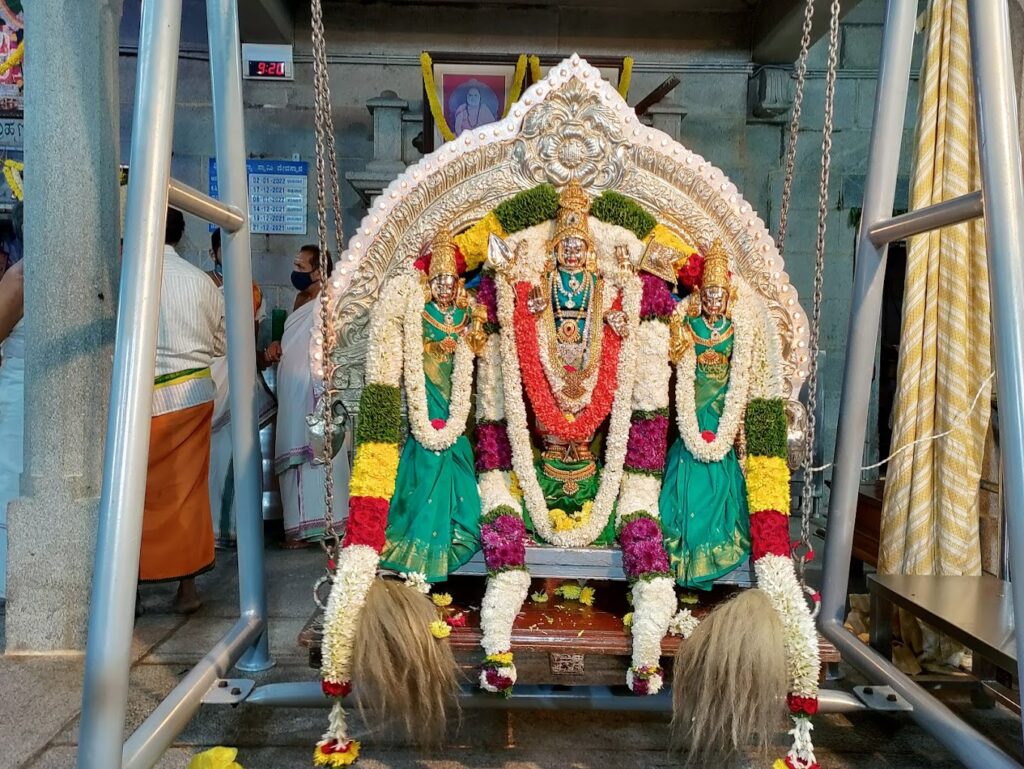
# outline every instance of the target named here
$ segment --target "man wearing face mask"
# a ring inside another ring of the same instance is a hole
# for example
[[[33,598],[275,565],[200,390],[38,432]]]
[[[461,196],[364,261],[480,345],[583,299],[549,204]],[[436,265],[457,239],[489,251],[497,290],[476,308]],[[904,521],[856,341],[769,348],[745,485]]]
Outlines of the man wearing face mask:
[[[267,350],[267,359],[279,359],[277,378],[278,412],[276,435],[275,470],[278,476],[283,510],[286,548],[300,548],[323,537],[325,527],[324,466],[313,462],[318,452],[313,446],[306,418],[314,409],[314,393],[309,356],[312,332],[319,319],[319,299],[324,271],[329,278],[333,266],[329,256],[322,259],[320,249],[314,245],[304,245],[295,258],[291,281],[297,291],[293,311],[287,319],[281,341],[272,343]],[[348,461],[348,437],[335,456],[333,466],[335,494],[334,519],[340,521],[347,517]]]
[[[215,389],[214,410],[212,420],[212,427],[209,489],[216,544],[218,548],[231,548],[235,543],[236,517],[234,498],[230,425],[231,421],[227,358],[219,355],[211,363],[211,376]],[[262,370],[279,359],[279,355],[269,355],[259,347],[260,325],[267,315],[263,294],[254,281],[252,288],[257,365]],[[258,415],[260,427],[270,422],[276,408],[274,398],[257,372],[256,384]],[[207,273],[223,294],[223,265],[221,261],[221,230],[212,231],[210,257],[215,267]]]

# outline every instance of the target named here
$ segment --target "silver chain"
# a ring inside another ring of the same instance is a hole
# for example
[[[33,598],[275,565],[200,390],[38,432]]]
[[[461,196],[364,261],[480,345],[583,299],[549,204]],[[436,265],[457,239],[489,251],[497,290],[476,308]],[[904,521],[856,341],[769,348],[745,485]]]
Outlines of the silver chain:
[[[788,136],[785,170],[779,225],[776,241],[780,257],[784,254],[795,169],[797,144],[802,113],[802,105],[805,88],[807,67],[814,13],[815,0],[806,0],[800,50],[795,73],[796,84]]]
[[[829,45],[827,66],[817,227],[812,315],[809,324],[809,345],[807,415],[807,425],[802,470],[803,482],[801,500],[801,534],[796,557],[798,578],[805,586],[805,567],[811,548],[810,537],[813,492],[810,469],[813,463],[813,450],[815,442],[817,397],[818,365],[826,231],[827,222],[836,76],[838,63],[840,0],[832,0],[830,10]]]
[[[333,451],[335,385],[335,365],[332,359],[335,337],[330,311],[327,268],[332,253],[328,232],[326,183],[330,184],[334,218],[334,233],[335,253],[339,253],[343,243],[342,217],[333,118],[331,111],[329,80],[321,0],[311,0],[312,48],[313,55],[315,144],[316,159],[318,241],[321,253],[320,329],[322,338],[320,351],[323,374],[322,418],[324,431],[322,463],[324,467],[325,507],[325,535],[321,543],[328,557],[328,572],[333,571],[339,540],[334,523],[334,488],[332,467]]]

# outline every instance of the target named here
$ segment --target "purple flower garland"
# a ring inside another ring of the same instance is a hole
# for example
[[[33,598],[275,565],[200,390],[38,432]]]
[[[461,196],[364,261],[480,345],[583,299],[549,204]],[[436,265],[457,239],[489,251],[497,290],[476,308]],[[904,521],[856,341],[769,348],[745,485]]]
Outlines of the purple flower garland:
[[[663,279],[642,271],[639,276],[643,285],[643,290],[641,304],[641,319],[646,320],[654,318],[668,321],[675,309],[676,301],[671,292],[668,285]],[[481,282],[481,291],[483,286]]]
[[[481,421],[477,423],[476,468],[478,474],[493,470],[508,471],[512,469],[512,452],[504,420],[500,421]]]
[[[667,450],[668,418],[666,414],[658,413],[634,412],[628,439],[625,469],[651,474],[662,474],[665,465]]]
[[[623,553],[623,569],[627,576],[632,580],[669,573],[669,563],[663,540],[660,522],[645,512],[638,512],[625,517],[619,529],[618,537]]]
[[[492,574],[511,569],[522,569],[525,563],[525,526],[523,520],[511,507],[503,505],[496,508],[483,518],[481,528],[481,542],[487,569]]]

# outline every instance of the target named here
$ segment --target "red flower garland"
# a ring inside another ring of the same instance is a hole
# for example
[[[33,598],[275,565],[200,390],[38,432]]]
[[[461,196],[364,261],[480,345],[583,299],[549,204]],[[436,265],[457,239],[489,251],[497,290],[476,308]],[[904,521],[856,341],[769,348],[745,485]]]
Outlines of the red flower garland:
[[[591,439],[611,411],[617,383],[618,361],[622,339],[610,329],[602,329],[603,339],[602,357],[593,394],[589,405],[576,415],[574,421],[568,421],[559,407],[543,368],[534,318],[526,305],[531,286],[529,282],[521,282],[516,285],[517,298],[514,323],[524,385],[537,419],[546,431],[564,441],[578,442]],[[621,297],[617,297],[612,309],[621,309]]]
[[[798,715],[803,714],[810,716],[815,715],[818,711],[819,702],[817,697],[808,697],[790,693],[787,696],[787,702],[791,712]]]
[[[384,548],[387,519],[390,504],[389,500],[377,497],[361,496],[353,496],[349,502],[349,515],[346,525],[346,530],[343,546],[347,547],[351,545],[366,545],[371,547],[379,553]]]
[[[751,529],[752,557],[755,562],[765,555],[770,554],[785,557],[790,557],[789,522],[788,517],[777,511],[771,510],[753,512],[750,517]]]

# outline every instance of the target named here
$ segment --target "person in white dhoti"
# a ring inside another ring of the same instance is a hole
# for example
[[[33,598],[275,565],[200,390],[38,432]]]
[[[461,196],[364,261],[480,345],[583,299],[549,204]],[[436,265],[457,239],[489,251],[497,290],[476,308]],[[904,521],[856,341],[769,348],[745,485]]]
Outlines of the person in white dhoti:
[[[220,549],[230,548],[235,544],[236,514],[234,503],[233,469],[227,357],[215,357],[211,364],[211,377],[215,386],[214,412],[212,422],[209,491],[216,546]],[[259,346],[260,324],[267,316],[265,299],[259,287],[254,282],[252,289],[254,317],[255,341],[257,348],[257,366],[262,369],[278,360],[278,356],[268,356]],[[258,371],[255,382],[259,425],[260,429],[270,422],[276,411],[276,402]],[[223,271],[221,259],[221,232],[217,228],[211,235],[210,256],[215,268],[207,273],[219,288],[223,289]]]
[[[20,495],[20,478],[23,468],[24,396],[24,366],[25,362],[23,310],[23,262],[17,262],[7,270],[0,281],[0,448],[0,549],[0,605],[4,605],[6,598],[7,519],[7,504]]]
[[[277,419],[275,469],[278,476],[283,510],[286,548],[297,548],[323,537],[325,528],[324,465],[316,462],[318,452],[305,419],[314,408],[314,386],[309,357],[312,332],[319,320],[319,296],[321,288],[321,258],[319,247],[308,245],[302,247],[295,259],[292,283],[298,291],[292,314],[287,318],[281,343],[267,348],[270,355],[280,354],[277,379],[278,415]],[[336,523],[347,517],[348,508],[349,458],[349,440],[348,436],[333,459],[335,498],[334,514]],[[332,265],[329,257],[323,260],[326,275],[331,275]]]

